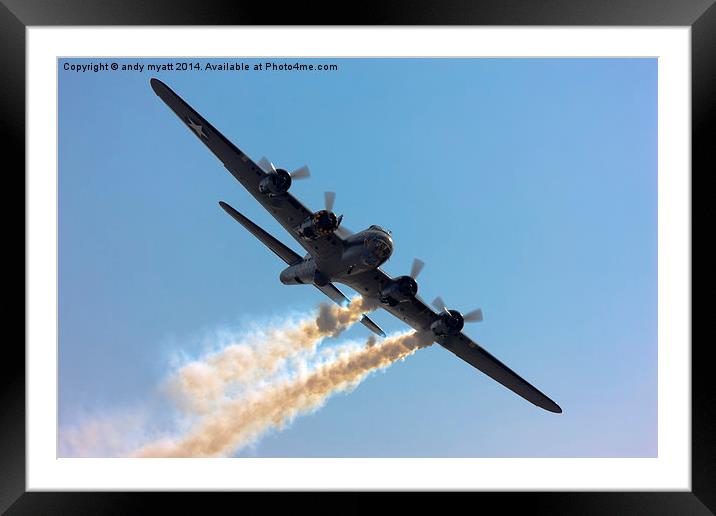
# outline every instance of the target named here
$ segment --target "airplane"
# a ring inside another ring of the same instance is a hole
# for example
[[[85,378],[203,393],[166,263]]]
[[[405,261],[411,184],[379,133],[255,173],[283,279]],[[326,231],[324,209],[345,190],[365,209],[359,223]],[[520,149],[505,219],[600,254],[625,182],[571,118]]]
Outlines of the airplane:
[[[280,273],[279,280],[285,285],[312,285],[343,307],[350,302],[334,283],[347,285],[419,332],[432,333],[433,340],[466,362],[533,404],[553,413],[562,413],[561,407],[462,332],[465,323],[482,321],[482,312],[479,308],[463,315],[458,310],[448,309],[440,296],[432,302],[435,312],[417,295],[418,287],[416,279],[425,264],[418,259],[414,260],[410,274],[392,278],[380,268],[393,253],[392,233],[376,224],[354,234],[341,225],[342,218],[333,212],[335,193],[326,191],[324,209],[311,211],[288,192],[293,182],[309,177],[311,171],[305,166],[291,172],[274,166],[266,157],[255,163],[162,81],[152,77],[149,83],[156,94],[221,162],[224,166],[286,230],[307,253],[302,256],[272,236],[227,203],[219,203],[224,210],[286,263],[287,267]],[[364,313],[360,322],[376,334],[385,337],[385,332]]]

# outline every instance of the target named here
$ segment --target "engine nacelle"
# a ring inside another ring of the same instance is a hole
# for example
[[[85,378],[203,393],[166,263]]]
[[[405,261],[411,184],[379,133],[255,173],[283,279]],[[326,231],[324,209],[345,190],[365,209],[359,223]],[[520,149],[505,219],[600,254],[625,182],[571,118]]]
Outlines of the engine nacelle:
[[[314,284],[318,286],[325,286],[330,282],[321,272],[317,270],[316,263],[312,260],[307,260],[296,264],[292,265],[283,270],[280,274],[280,281],[284,284],[288,285],[305,284]]]
[[[438,319],[431,324],[430,329],[432,330],[436,337],[440,337],[450,335],[455,335],[461,332],[464,325],[464,320],[462,314],[456,310],[449,310],[449,313],[443,311],[438,315]]]
[[[411,301],[415,296],[418,289],[417,283],[411,276],[402,276],[392,279],[381,288],[380,293],[380,301],[394,307],[399,303]]]
[[[320,237],[327,236],[335,232],[339,225],[342,217],[337,217],[331,212],[324,209],[313,214],[301,223],[296,229],[300,236],[310,240],[314,240]]]
[[[259,183],[259,190],[262,194],[270,196],[270,197],[284,194],[288,191],[292,183],[291,175],[285,170],[280,168],[267,174]]]

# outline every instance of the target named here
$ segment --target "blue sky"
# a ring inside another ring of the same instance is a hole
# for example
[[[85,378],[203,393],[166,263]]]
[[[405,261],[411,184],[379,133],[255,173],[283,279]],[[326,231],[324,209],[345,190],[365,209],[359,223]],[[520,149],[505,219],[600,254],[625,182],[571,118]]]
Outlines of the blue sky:
[[[277,277],[284,265],[217,206],[224,199],[298,252],[297,245],[154,94],[148,83],[153,75],[163,80],[255,161],[264,155],[288,170],[309,164],[313,178],[296,184],[292,192],[314,210],[322,207],[324,190],[337,191],[336,210],[354,231],[374,223],[392,229],[396,249],[384,269],[393,276],[407,273],[415,256],[427,262],[418,282],[425,300],[441,295],[450,307],[465,311],[482,306],[485,322],[466,326],[466,333],[560,404],[565,413],[556,416],[531,405],[436,345],[367,379],[353,393],[336,395],[317,413],[296,419],[288,429],[271,433],[238,456],[277,457],[639,457],[657,455],[657,60],[651,59],[302,59],[339,64],[338,72],[88,72],[59,71],[59,423],[67,426],[87,414],[124,410],[155,398],[177,352],[198,356],[205,333],[290,312],[306,311],[325,300],[315,288],[281,285]],[[406,328],[384,311],[374,317],[388,332]],[[357,324],[345,337],[365,338],[368,330]]]

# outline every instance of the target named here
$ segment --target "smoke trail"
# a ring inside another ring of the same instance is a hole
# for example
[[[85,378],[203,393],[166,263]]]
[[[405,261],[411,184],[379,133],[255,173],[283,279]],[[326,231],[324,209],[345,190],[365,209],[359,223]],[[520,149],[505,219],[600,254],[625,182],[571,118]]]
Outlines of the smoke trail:
[[[58,455],[62,457],[102,457],[121,456],[128,453],[147,442],[147,431],[146,424],[149,416],[144,405],[130,409],[124,408],[116,409],[110,414],[75,415],[77,422],[70,426],[65,426],[60,429],[58,444]]]
[[[178,368],[161,389],[171,396],[182,412],[167,406],[165,396],[161,405],[153,404],[83,419],[78,425],[60,427],[60,456],[129,456],[140,457],[163,456],[219,456],[226,455],[254,441],[270,429],[283,427],[295,417],[318,409],[333,393],[353,388],[372,371],[383,368],[431,343],[433,337],[423,334],[403,334],[379,341],[373,335],[363,344],[331,346],[318,351],[318,344],[325,338],[338,336],[367,312],[375,308],[375,302],[356,297],[347,308],[322,304],[314,314],[292,322],[253,328],[240,337],[219,333],[211,340],[223,348]]]
[[[335,305],[321,304],[315,317],[304,318],[295,325],[254,330],[240,341],[227,346],[203,359],[186,364],[169,382],[169,391],[177,400],[181,409],[190,412],[204,413],[209,411],[227,394],[233,394],[244,385],[253,385],[276,373],[286,360],[304,353],[314,353],[318,344],[326,337],[337,337],[361,318],[363,313],[374,310],[376,306],[374,301],[356,296],[346,308]]]
[[[225,455],[252,441],[270,428],[280,428],[298,415],[307,413],[320,407],[332,393],[353,388],[371,372],[388,366],[398,360],[406,358],[417,350],[431,344],[432,336],[414,332],[391,337],[361,348],[342,348],[335,358],[319,365],[313,369],[291,377],[269,383],[261,388],[249,390],[238,398],[228,400],[220,405],[212,412],[204,416],[199,425],[180,438],[161,440],[144,446],[131,455],[137,457],[208,457]],[[198,394],[191,389],[187,395]],[[346,314],[342,312],[338,320]]]

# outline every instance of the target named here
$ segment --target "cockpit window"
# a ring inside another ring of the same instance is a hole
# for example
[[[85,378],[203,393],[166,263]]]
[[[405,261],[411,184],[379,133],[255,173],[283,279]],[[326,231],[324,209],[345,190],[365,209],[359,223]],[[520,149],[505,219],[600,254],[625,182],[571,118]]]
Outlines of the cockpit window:
[[[369,229],[377,230],[385,233],[390,235],[391,234],[390,230],[385,229],[377,225],[371,225]]]

